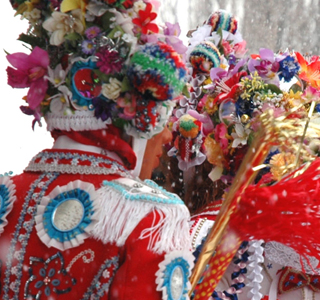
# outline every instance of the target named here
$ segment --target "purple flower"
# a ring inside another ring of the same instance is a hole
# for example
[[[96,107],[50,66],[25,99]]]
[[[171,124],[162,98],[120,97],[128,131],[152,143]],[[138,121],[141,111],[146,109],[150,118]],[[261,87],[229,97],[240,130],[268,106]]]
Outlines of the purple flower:
[[[100,71],[106,74],[112,74],[118,72],[120,72],[122,68],[123,61],[119,54],[116,50],[110,50],[108,46],[107,46],[100,48],[96,55],[98,57],[97,66],[99,67]]]
[[[99,119],[99,118],[103,121],[105,121],[112,117],[112,113],[115,109],[116,105],[113,101],[103,99],[99,97],[97,97],[92,99],[92,103],[95,109],[94,113],[96,118]]]
[[[264,48],[263,48],[259,50],[259,55],[255,56],[255,58],[249,60],[248,64],[248,68],[251,73],[258,72],[259,76],[261,76],[266,82],[271,83],[278,85],[279,85],[279,80],[278,76],[276,76],[278,71],[279,71],[280,66],[279,62],[286,57],[282,55],[280,55],[276,56],[272,50]]]
[[[179,24],[179,23],[172,24],[168,22],[165,22],[166,28],[164,28],[164,35],[171,36],[176,36],[178,37],[180,35],[181,31]]]
[[[88,39],[92,39],[96,37],[101,33],[101,29],[97,26],[92,26],[85,30],[85,34]]]
[[[84,53],[88,55],[94,54],[93,53],[95,50],[95,45],[92,41],[88,40],[84,40],[81,45],[82,51]]]

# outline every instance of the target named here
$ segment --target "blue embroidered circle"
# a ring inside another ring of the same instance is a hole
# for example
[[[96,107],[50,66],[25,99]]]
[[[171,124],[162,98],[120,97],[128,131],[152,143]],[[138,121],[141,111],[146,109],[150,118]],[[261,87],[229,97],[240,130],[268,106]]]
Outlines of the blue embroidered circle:
[[[73,102],[77,105],[83,107],[87,107],[90,111],[94,108],[92,104],[92,99],[98,97],[101,93],[102,87],[102,83],[94,71],[97,69],[96,64],[90,60],[86,62],[80,61],[76,62],[72,67],[71,72],[71,84],[72,82],[71,88],[73,96]]]
[[[61,193],[49,201],[43,214],[43,222],[44,228],[49,237],[55,239],[60,242],[70,241],[72,239],[76,236],[83,233],[85,229],[91,222],[91,217],[93,213],[93,204],[89,194],[85,191],[78,188]]]
[[[4,222],[4,216],[7,212],[9,204],[10,204],[9,199],[10,201],[9,191],[6,185],[2,184],[1,186],[0,184],[0,224]]]
[[[164,278],[163,286],[165,286],[167,290],[168,300],[183,300],[187,299],[187,294],[188,290],[187,287],[189,272],[190,267],[188,262],[182,257],[178,257],[173,260],[168,264],[167,263],[166,268],[164,272],[163,280]]]

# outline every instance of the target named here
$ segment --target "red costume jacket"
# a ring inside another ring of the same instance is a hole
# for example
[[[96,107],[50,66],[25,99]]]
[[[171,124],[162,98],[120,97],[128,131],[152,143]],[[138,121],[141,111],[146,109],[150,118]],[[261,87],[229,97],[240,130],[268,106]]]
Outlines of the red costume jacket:
[[[144,182],[130,178],[130,174],[123,165],[105,156],[86,152],[70,150],[45,150],[34,157],[23,174],[12,177],[0,177],[0,299],[107,299],[111,300],[178,299],[187,299],[188,279],[193,262],[188,231],[188,212],[182,201],[176,196],[167,192],[149,180]]]

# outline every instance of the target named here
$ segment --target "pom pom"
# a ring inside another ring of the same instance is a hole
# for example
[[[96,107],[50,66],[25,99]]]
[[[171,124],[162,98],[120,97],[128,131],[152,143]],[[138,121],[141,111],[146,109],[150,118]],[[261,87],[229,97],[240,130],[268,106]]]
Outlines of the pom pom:
[[[179,120],[179,131],[182,136],[186,138],[192,138],[190,139],[196,138],[199,133],[201,124],[200,121],[197,120],[191,116],[187,114],[182,116],[181,116]]]
[[[220,53],[216,46],[211,42],[209,41],[204,41],[200,43],[192,50],[190,54],[190,58],[189,59],[195,73],[204,73],[209,74],[211,68],[220,66]]]
[[[222,30],[227,31],[233,34],[235,34],[237,30],[237,21],[233,15],[224,10],[220,10],[211,14],[207,21],[206,20],[205,24],[212,26],[212,32],[217,30],[221,28]]]
[[[179,96],[185,84],[186,68],[180,56],[176,53],[172,47],[162,42],[159,42],[155,44],[144,44],[132,57],[128,69],[127,74],[135,89],[145,97],[143,98],[161,101],[171,100]]]

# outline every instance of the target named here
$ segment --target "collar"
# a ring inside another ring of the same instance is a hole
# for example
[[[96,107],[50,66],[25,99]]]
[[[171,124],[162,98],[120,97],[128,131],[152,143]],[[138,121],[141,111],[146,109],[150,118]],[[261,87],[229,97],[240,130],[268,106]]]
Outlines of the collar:
[[[31,172],[56,172],[68,174],[85,174],[100,175],[117,174],[123,177],[131,177],[130,172],[124,165],[113,159],[105,155],[96,153],[77,150],[57,149],[46,149],[34,156],[25,170]]]

